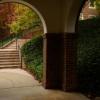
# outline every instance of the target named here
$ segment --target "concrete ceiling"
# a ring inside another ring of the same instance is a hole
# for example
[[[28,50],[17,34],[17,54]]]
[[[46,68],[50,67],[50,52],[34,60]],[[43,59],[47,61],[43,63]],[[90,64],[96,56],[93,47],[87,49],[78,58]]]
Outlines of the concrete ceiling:
[[[52,0],[54,1],[48,0],[23,0],[27,3],[25,4],[30,4],[31,6],[31,7],[35,8],[37,13],[38,13],[42,20],[44,27],[44,33],[62,33],[66,32],[64,33],[68,32],[72,33],[75,32],[75,27],[76,23],[79,13],[81,5],[81,0]],[[21,0],[1,0],[1,2],[18,2],[23,3],[23,1]]]

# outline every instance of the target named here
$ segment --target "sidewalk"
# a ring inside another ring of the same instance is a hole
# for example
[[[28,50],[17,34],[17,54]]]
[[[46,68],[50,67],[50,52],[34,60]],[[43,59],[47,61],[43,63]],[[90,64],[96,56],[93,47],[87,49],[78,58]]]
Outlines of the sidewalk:
[[[86,97],[81,94],[77,93],[69,93],[63,92],[56,90],[47,90],[42,87],[38,82],[38,81],[35,80],[34,77],[25,71],[21,69],[1,69],[0,72],[0,100],[89,100]]]
[[[35,80],[34,77],[27,73],[26,71],[19,69],[15,68],[17,69],[0,69],[0,89],[17,88],[16,87],[20,88],[18,87],[27,87],[39,85],[38,81]]]

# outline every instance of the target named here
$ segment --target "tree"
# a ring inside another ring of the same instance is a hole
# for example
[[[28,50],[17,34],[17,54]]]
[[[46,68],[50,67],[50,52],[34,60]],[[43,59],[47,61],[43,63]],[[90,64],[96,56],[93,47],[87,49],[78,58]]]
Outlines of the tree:
[[[95,0],[96,9],[97,9],[99,16],[100,14],[100,0]]]
[[[96,5],[99,9],[100,7],[100,0],[95,0]]]
[[[41,25],[41,21],[37,14],[31,9],[28,7],[24,5],[20,4],[13,3],[14,6],[15,4],[15,10],[14,10],[16,18],[17,19],[12,22],[12,23],[8,25],[10,28],[12,33],[19,33],[21,31],[36,27],[37,26]]]
[[[92,6],[93,4],[94,6],[94,2],[97,0],[90,0]]]
[[[95,5],[95,6],[97,10],[99,15],[100,15],[100,0],[90,0],[91,4],[91,5]]]
[[[13,15],[13,11],[14,7],[9,3],[5,3],[3,4],[4,3],[0,4],[0,37],[3,38],[7,36],[8,34],[9,36],[10,30],[10,29],[8,25],[8,23],[10,23],[13,16],[11,15]]]

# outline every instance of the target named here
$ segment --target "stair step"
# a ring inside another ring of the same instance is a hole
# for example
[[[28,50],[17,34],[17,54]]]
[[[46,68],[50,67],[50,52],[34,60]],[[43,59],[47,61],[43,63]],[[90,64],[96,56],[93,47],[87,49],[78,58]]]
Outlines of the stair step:
[[[11,47],[7,47],[7,50],[9,48],[13,48],[13,47],[18,48],[15,46],[11,46]]]
[[[11,50],[13,49],[6,50],[2,50],[4,49],[0,50],[0,52],[18,52],[18,50]]]
[[[0,59],[0,63],[13,62],[11,63],[15,62],[13,63],[17,62],[20,62],[20,59],[19,58],[15,58],[11,59],[10,57],[10,59],[4,58],[2,59]]]
[[[11,54],[4,53],[6,54],[0,54],[0,57],[4,56],[8,57],[6,56],[19,56],[19,54],[18,53],[14,54],[13,53]]]
[[[21,60],[17,59],[0,59],[0,63],[3,62],[19,62]]]
[[[9,50],[11,49],[7,50],[9,49],[6,50],[2,50],[4,49],[0,50],[0,52],[19,52],[16,50],[11,50],[13,49]]]
[[[16,52],[20,52],[16,50],[17,51],[13,50],[10,50],[6,51],[8,50],[1,51],[0,49],[0,53],[5,52],[9,52],[7,53],[11,52],[13,53]]]
[[[17,49],[13,49],[9,48],[11,49],[7,48],[9,49],[0,49],[0,51],[19,51]]]
[[[2,65],[1,63],[0,67],[3,66],[7,67],[12,66],[20,66],[22,64],[11,64],[7,65],[9,64]]]
[[[0,57],[19,57],[19,54],[0,54]]]
[[[0,56],[19,56],[19,54],[18,53],[14,54],[12,54],[14,53],[10,54],[4,53],[6,54],[0,54]]]
[[[0,54],[19,54],[19,52],[1,52],[0,50]]]
[[[3,52],[1,53],[0,51],[0,54],[19,54],[19,52]]]
[[[0,64],[0,68],[20,68],[20,65],[7,65],[9,66],[5,65],[1,66]]]
[[[10,49],[16,49],[16,47],[9,47],[11,48],[7,48]]]
[[[16,46],[15,44],[11,44],[10,47],[13,46],[17,47]]]
[[[0,54],[18,54],[20,52],[0,52]]]
[[[6,56],[8,57],[0,57],[0,59],[19,59],[19,56],[15,57],[11,56]]]
[[[0,61],[0,65],[19,65],[21,63],[19,62],[3,62],[1,63]]]
[[[2,51],[3,50],[6,51],[7,51],[8,50],[9,51],[13,50],[12,51],[16,50],[16,48],[7,48],[7,50],[4,49],[3,47],[2,50],[1,50],[0,51]]]
[[[17,48],[13,46],[11,47],[7,47],[10,48]]]

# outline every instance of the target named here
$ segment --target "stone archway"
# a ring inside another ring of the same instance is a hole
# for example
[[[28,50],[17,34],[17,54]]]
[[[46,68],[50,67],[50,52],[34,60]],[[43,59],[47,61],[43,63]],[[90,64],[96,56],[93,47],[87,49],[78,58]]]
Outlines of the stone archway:
[[[77,30],[76,32],[77,24],[77,17],[79,13],[81,5],[81,1],[79,0],[69,0],[71,1],[65,0],[53,0],[53,2],[52,2],[49,0],[39,1],[41,0],[24,0],[33,6],[41,13],[43,17],[41,18],[42,22],[44,17],[45,22],[43,22],[46,29],[44,29],[44,46],[43,44],[44,52],[44,81],[43,83],[45,88],[53,88],[62,89],[66,91],[72,91],[77,89],[77,78],[75,70],[76,64],[76,46]],[[1,2],[17,2],[21,3],[23,1],[17,0],[1,0]],[[46,26],[45,24],[46,21]]]

